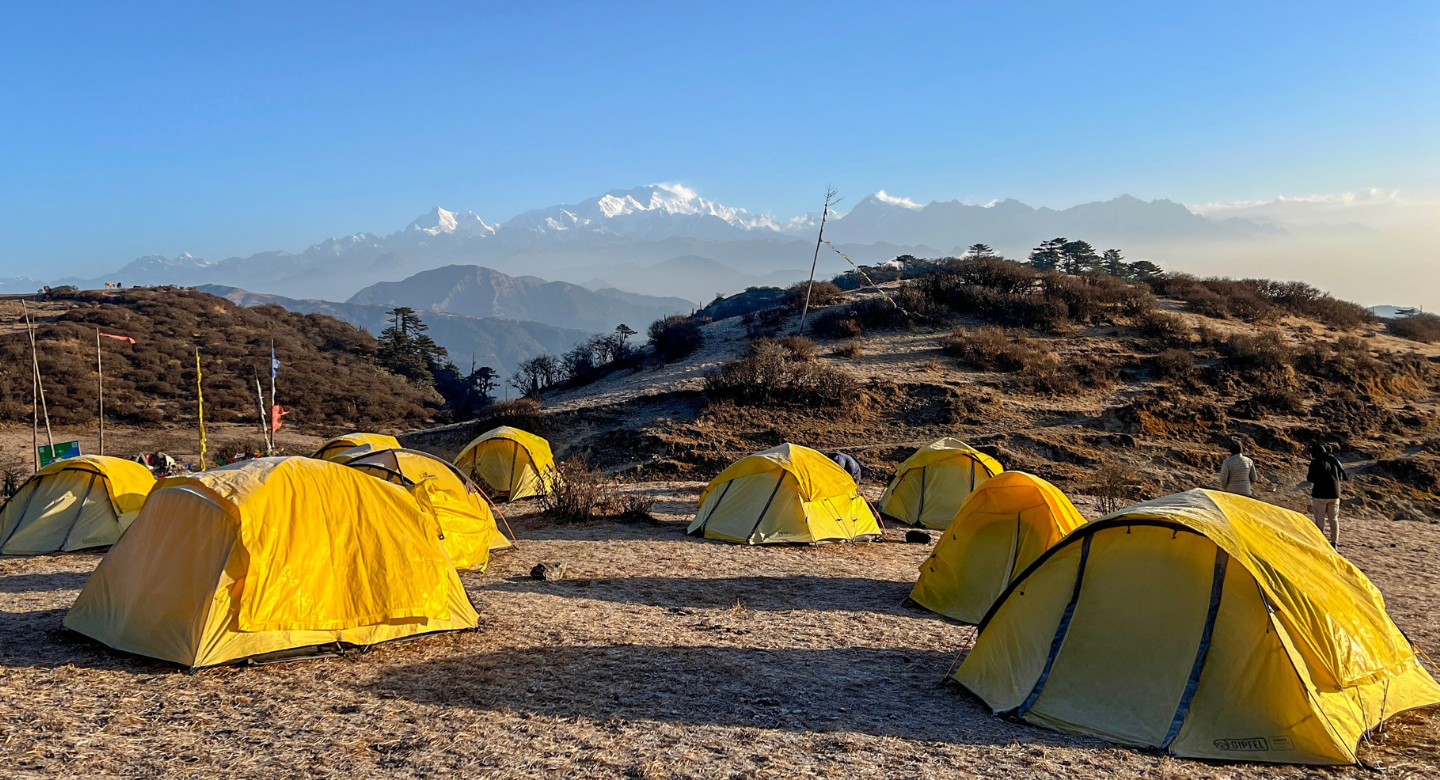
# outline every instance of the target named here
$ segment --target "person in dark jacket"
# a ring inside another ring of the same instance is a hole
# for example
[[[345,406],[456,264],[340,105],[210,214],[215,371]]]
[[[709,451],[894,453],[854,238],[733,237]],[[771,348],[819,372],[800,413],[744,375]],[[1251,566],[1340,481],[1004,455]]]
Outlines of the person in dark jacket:
[[[842,452],[836,452],[831,455],[831,459],[845,470],[859,486],[862,476],[862,470],[860,465],[854,458],[847,454]]]
[[[1342,465],[1334,453],[1338,448],[1317,444],[1315,448],[1315,457],[1310,463],[1306,478],[1311,484],[1311,514],[1314,521],[1333,546],[1338,547],[1340,483],[1348,478]]]

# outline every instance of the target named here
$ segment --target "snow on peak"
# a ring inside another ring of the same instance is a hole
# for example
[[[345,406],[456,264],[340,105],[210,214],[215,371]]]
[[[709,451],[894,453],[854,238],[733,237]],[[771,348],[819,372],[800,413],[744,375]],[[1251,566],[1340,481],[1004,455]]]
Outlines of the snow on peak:
[[[417,218],[405,228],[405,232],[417,232],[435,236],[442,234],[451,234],[463,236],[490,235],[495,232],[495,227],[484,222],[479,216],[469,211],[463,213],[449,211],[437,206],[429,212]]]
[[[762,236],[778,233],[781,226],[770,216],[752,214],[744,209],[725,206],[703,198],[693,189],[677,183],[659,183],[626,190],[612,190],[600,196],[574,204],[559,205],[523,213],[503,223],[505,227],[527,229],[539,232],[566,230],[583,230],[654,239],[672,236],[685,236],[710,239],[744,237],[752,231],[759,231]]]
[[[883,190],[879,190],[872,196],[877,200],[884,203],[912,210],[919,210],[924,208],[924,206],[906,197],[899,197],[891,195]]]

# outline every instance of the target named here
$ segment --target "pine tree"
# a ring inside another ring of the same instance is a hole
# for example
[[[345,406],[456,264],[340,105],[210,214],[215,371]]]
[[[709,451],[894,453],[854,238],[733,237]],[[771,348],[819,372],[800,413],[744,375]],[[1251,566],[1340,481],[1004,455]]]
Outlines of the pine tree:
[[[1101,257],[1100,270],[1109,275],[1124,279],[1130,278],[1130,269],[1119,249],[1112,248],[1105,251]]]
[[[1055,271],[1063,259],[1063,247],[1070,241],[1064,237],[1058,237],[1047,241],[1043,242],[1029,254],[1029,264],[1038,271]]]

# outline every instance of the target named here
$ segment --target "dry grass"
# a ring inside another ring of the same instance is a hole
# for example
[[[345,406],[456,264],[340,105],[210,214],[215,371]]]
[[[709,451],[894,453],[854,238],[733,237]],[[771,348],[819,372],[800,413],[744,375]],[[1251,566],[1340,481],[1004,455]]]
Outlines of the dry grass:
[[[683,537],[699,484],[635,486],[655,497],[659,525],[549,524],[528,501],[510,507],[522,548],[498,556],[487,574],[462,577],[484,620],[480,630],[431,637],[336,659],[186,674],[162,664],[116,654],[57,629],[98,555],[0,559],[0,752],[7,776],[177,777],[786,778],[1106,777],[1111,778],[1341,778],[1370,776],[1363,771],[1185,761],[1002,721],[957,686],[936,686],[957,654],[970,646],[974,630],[901,605],[927,546],[884,544],[749,548]],[[1438,527],[1409,523],[1353,523],[1341,548],[1375,578],[1399,623],[1433,656],[1440,650],[1440,627],[1432,620],[1440,592],[1431,562],[1440,545]],[[1431,777],[1439,768],[1437,716],[1414,712],[1398,718],[1361,753],[1387,777]],[[525,573],[542,559],[566,562],[572,575],[561,582],[534,582]]]

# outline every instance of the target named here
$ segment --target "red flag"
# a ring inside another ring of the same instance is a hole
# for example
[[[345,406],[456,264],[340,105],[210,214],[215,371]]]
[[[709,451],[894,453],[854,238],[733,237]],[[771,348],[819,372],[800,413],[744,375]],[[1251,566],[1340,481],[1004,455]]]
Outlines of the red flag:
[[[271,433],[278,432],[282,426],[282,417],[291,413],[286,411],[279,405],[274,405],[271,409]]]
[[[136,343],[135,339],[131,337],[120,335],[114,335],[101,332],[97,335],[116,340],[127,341],[132,344]]]

